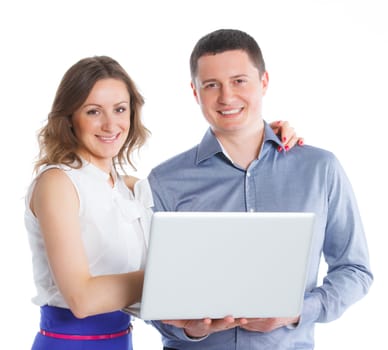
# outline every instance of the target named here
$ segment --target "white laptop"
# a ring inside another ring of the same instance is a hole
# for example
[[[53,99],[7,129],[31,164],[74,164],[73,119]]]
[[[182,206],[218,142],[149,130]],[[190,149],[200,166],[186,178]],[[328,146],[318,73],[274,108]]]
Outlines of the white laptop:
[[[151,227],[149,246],[141,304],[132,305],[122,310],[145,320],[198,319],[207,317],[214,318],[222,318],[229,315],[236,317],[292,317],[300,314],[303,301],[314,223],[314,213],[259,213],[234,212],[158,212],[153,215]]]

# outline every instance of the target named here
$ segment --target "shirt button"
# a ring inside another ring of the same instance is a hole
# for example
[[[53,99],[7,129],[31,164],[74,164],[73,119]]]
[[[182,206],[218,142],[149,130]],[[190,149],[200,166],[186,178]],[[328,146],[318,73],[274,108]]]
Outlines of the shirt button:
[[[247,177],[250,177],[251,175],[251,173],[249,172],[247,172]]]
[[[249,211],[250,212],[255,212],[255,209],[254,208],[250,208]]]

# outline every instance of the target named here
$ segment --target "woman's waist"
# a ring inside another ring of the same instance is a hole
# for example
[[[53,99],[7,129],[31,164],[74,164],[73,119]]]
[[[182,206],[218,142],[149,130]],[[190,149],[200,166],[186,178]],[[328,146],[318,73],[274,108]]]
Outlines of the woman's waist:
[[[45,305],[41,307],[41,316],[40,325],[41,329],[48,332],[63,334],[90,335],[111,334],[123,331],[128,329],[131,327],[130,320],[130,316],[120,311],[117,311],[90,316],[81,319],[74,316],[70,309]]]

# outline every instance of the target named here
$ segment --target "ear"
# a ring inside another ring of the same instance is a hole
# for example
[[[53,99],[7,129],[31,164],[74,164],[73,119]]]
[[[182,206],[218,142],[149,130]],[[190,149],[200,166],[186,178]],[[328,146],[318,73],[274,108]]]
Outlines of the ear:
[[[266,92],[268,87],[269,81],[269,76],[267,71],[265,71],[262,76],[261,78],[261,82],[263,94],[264,96]]]
[[[199,104],[199,99],[197,90],[195,86],[195,84],[192,80],[191,83],[190,83],[194,97],[197,103]]]

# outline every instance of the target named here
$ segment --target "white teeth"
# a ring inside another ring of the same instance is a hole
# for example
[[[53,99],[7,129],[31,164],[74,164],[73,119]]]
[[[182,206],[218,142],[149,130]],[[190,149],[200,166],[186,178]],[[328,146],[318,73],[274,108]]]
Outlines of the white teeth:
[[[117,135],[114,135],[110,137],[103,136],[99,136],[102,140],[107,141],[112,141],[117,138]]]
[[[240,112],[240,107],[239,109],[235,109],[226,111],[221,111],[221,114],[224,115],[228,115],[235,114]]]

